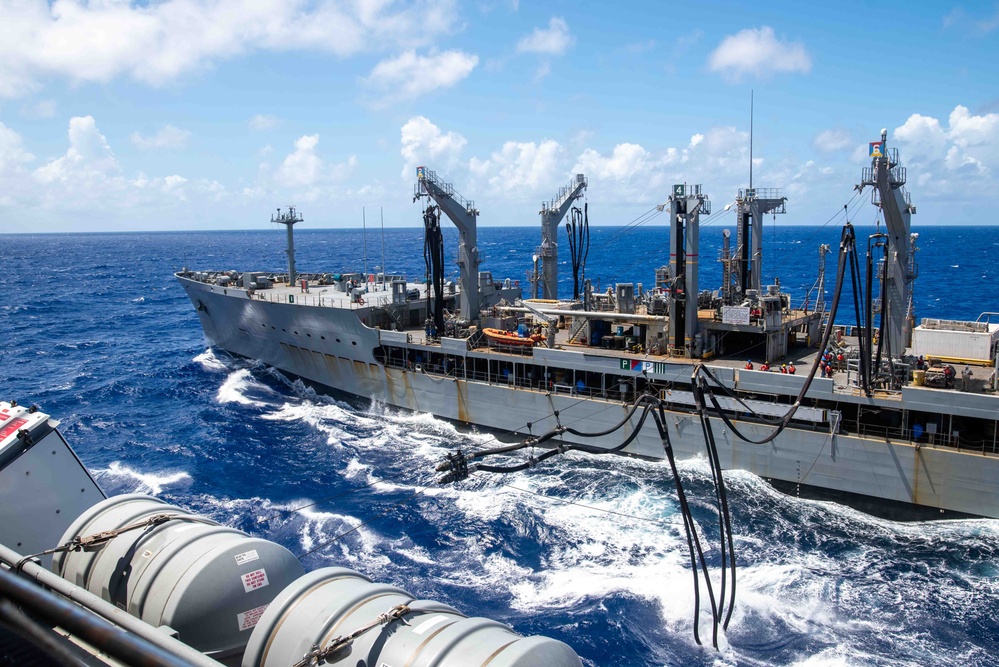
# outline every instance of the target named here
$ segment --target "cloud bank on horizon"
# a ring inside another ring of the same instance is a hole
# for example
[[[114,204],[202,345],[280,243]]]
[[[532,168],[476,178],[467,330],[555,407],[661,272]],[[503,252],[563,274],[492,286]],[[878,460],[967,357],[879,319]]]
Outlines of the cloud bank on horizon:
[[[537,207],[576,173],[585,173],[594,224],[623,224],[667,197],[672,183],[700,183],[719,205],[748,184],[751,145],[748,101],[752,90],[757,104],[752,151],[754,185],[782,188],[789,200],[786,224],[822,224],[846,202],[882,126],[903,157],[920,224],[989,223],[980,213],[999,203],[999,101],[994,91],[999,13],[930,7],[908,11],[904,21],[870,22],[896,32],[873,39],[830,9],[775,10],[770,18],[708,3],[693,13],[642,2],[628,8],[529,8],[501,0],[472,7],[449,0],[274,1],[164,0],[159,2],[56,0],[0,0],[0,232],[260,227],[272,206],[296,203],[314,226],[357,226],[361,206],[384,207],[389,225],[419,224],[411,199],[416,166],[430,166],[478,204],[481,224],[537,225]],[[696,17],[696,29],[664,40],[659,25]]]

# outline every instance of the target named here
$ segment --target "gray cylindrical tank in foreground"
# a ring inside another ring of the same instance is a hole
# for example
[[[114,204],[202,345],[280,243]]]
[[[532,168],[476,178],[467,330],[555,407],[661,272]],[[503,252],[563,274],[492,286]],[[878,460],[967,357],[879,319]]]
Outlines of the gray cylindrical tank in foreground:
[[[224,526],[148,496],[137,494],[112,497],[90,508],[69,527],[61,542],[106,531],[116,531],[160,514],[174,517],[159,524],[122,532],[102,546],[55,555],[52,571],[156,627],[164,625],[176,630],[181,641],[203,652],[222,657],[240,652],[267,606],[282,589],[302,575],[303,567],[290,551],[276,544]]]
[[[410,609],[398,619],[377,625],[356,638],[350,646],[327,658],[325,665],[395,665],[411,667],[555,667],[581,667],[580,659],[570,647],[559,641],[544,637],[522,637],[501,623],[483,618],[469,618],[449,606],[434,601],[417,601],[405,590],[375,582],[347,568],[324,568],[305,575],[283,591],[266,610],[252,634],[243,659],[242,667],[286,667],[297,663],[317,646],[321,649],[330,645],[332,639],[349,635],[398,605],[407,605]]]

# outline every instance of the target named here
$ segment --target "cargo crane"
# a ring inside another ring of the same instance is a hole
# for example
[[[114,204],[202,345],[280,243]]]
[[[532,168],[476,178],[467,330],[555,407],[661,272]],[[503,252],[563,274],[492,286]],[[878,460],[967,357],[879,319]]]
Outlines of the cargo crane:
[[[551,201],[542,203],[540,214],[542,219],[542,243],[535,251],[533,271],[528,277],[532,287],[532,296],[539,299],[539,285],[541,290],[540,298],[548,300],[558,300],[558,231],[560,223],[569,210],[573,202],[580,198],[587,186],[587,180],[583,174],[576,174],[570,182],[559,190]],[[538,266],[539,259],[541,263],[540,274]]]
[[[476,223],[478,212],[473,202],[464,198],[454,190],[453,184],[442,181],[435,172],[420,165],[417,170],[417,182],[414,192],[414,202],[423,197],[430,197],[459,230],[459,241],[457,263],[459,267],[460,311],[461,318],[473,322],[479,320],[479,307],[480,301],[478,267],[479,259],[476,236],[477,232]]]
[[[882,274],[880,317],[882,321],[884,349],[891,358],[903,355],[906,347],[910,345],[913,326],[912,287],[916,272],[914,258],[915,240],[910,231],[910,217],[917,211],[904,187],[906,180],[906,169],[900,165],[897,148],[887,149],[887,131],[882,129],[880,142],[870,142],[871,167],[863,168],[862,182],[856,189],[873,186],[872,203],[881,209],[887,229],[886,267]]]

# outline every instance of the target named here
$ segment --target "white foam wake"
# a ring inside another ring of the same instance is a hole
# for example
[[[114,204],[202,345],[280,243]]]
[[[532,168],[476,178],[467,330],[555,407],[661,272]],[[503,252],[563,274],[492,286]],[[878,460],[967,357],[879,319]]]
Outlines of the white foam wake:
[[[256,380],[248,369],[239,369],[230,374],[218,389],[217,396],[218,402],[222,404],[233,403],[260,408],[268,405],[263,401],[254,399],[249,396],[251,390],[259,392],[274,394],[272,390]]]
[[[162,492],[164,486],[168,486],[190,481],[192,477],[186,472],[182,471],[170,473],[146,473],[138,471],[117,461],[111,463],[107,469],[91,471],[95,478],[112,480],[117,483],[123,484],[130,481],[135,485],[129,490],[124,492],[158,495]]]
[[[208,348],[203,352],[192,359],[208,371],[224,371],[228,370],[227,366],[216,356],[212,348]]]
[[[549,609],[570,615],[613,598],[640,599],[657,611],[672,640],[693,644],[691,629],[694,595],[687,545],[667,464],[576,453],[512,475],[476,474],[461,485],[427,489],[411,504],[439,534],[423,545],[382,525],[359,525],[372,516],[371,507],[335,511],[294,510],[273,529],[307,552],[356,527],[348,539],[336,540],[322,556],[380,578],[394,578],[406,572],[504,600],[515,612],[526,613]],[[891,568],[921,560],[923,552],[979,550],[999,539],[999,521],[900,523],[879,519],[833,503],[805,500],[784,495],[750,473],[726,470],[739,566],[738,597],[727,644],[715,664],[758,664],[756,656],[783,653],[785,663],[813,667],[871,663],[870,638],[905,634],[920,626],[908,619],[926,609],[971,610],[999,597],[999,581],[994,564],[985,561],[975,571],[955,573],[944,558],[897,573]],[[369,492],[403,497],[420,489],[398,472],[422,470],[456,446],[473,450],[495,444],[493,436],[464,432],[427,414],[403,413],[378,405],[363,413],[314,393],[298,383],[289,383],[293,393],[258,416],[266,421],[307,424],[332,447],[346,447],[332,474],[371,485]],[[717,535],[717,520],[705,509],[710,503],[710,470],[704,458],[678,462],[703,535]],[[259,389],[248,370],[232,372],[219,391],[219,401],[227,391],[232,402],[262,406],[246,394]],[[939,655],[937,638],[911,638],[899,657]],[[707,538],[704,543],[715,584],[719,577],[717,545]],[[702,583],[701,637],[710,632]],[[247,513],[260,511],[248,502]]]

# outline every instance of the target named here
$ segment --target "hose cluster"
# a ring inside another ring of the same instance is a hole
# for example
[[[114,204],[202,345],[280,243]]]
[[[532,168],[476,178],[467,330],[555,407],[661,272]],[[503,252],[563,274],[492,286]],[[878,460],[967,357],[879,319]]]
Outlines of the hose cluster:
[[[573,300],[579,299],[585,275],[585,265],[589,250],[590,242],[590,236],[588,220],[588,202],[582,210],[577,207],[573,207],[571,212],[570,221],[565,224],[569,242],[573,279]]]
[[[464,480],[472,472],[514,473],[531,468],[546,460],[570,451],[578,451],[599,455],[619,452],[635,441],[650,416],[655,425],[670,467],[680,506],[694,581],[695,607],[694,639],[701,644],[697,620],[700,614],[700,578],[704,578],[712,619],[712,644],[717,649],[719,628],[727,629],[735,599],[736,566],[727,497],[714,438],[706,435],[707,453],[715,491],[715,503],[718,520],[722,575],[717,595],[712,584],[704,551],[678,470],[665,415],[665,403],[653,394],[641,394],[631,405],[623,419],[612,427],[596,432],[584,431],[559,424],[552,430],[511,445],[468,453],[457,450],[437,465],[437,471],[445,473],[437,482],[445,484]],[[624,428],[637,415],[638,420],[627,437],[611,448],[585,444],[570,444],[560,440],[537,456],[531,455],[523,463],[508,465],[490,465],[473,461],[542,445],[566,433],[581,439],[606,437]],[[702,422],[708,434],[711,428],[702,412]],[[557,410],[554,414],[557,421],[560,415]]]
[[[428,316],[434,335],[440,335],[444,328],[444,246],[443,235],[440,223],[440,206],[430,205],[424,212],[423,218],[425,227],[424,255],[428,285],[427,297],[428,309]]]
[[[699,582],[703,576],[712,618],[712,643],[717,649],[719,629],[727,629],[734,608],[736,587],[736,565],[729,507],[717,445],[712,427],[712,418],[718,418],[741,440],[758,446],[772,441],[788,427],[801,404],[819,368],[822,355],[816,355],[802,387],[794,402],[783,416],[776,420],[756,414],[748,404],[726,386],[702,363],[694,367],[690,382],[701,427],[714,490],[713,502],[717,516],[721,575],[717,595],[710,576],[704,551],[677,467],[666,418],[667,403],[654,393],[641,394],[631,405],[623,419],[613,426],[598,432],[584,431],[560,424],[558,411],[553,412],[557,427],[543,434],[529,437],[515,444],[467,453],[458,449],[437,465],[437,471],[445,474],[437,480],[441,485],[464,480],[473,472],[513,473],[532,468],[544,461],[571,451],[579,451],[591,454],[609,454],[622,451],[635,441],[650,416],[656,428],[673,477],[683,521],[694,580],[695,606],[694,639],[700,644],[698,624],[701,603]],[[848,221],[842,231],[835,289],[819,350],[827,349],[843,289],[846,266],[852,257],[852,273],[856,307],[860,318],[861,291],[859,266],[856,253],[854,228]],[[717,399],[719,393],[730,397],[764,423],[776,427],[766,436],[757,440],[743,433]],[[577,261],[585,261],[588,233],[584,214],[581,234],[568,224],[575,277]],[[508,454],[529,448],[532,452],[526,460],[518,464],[494,465],[476,462],[491,456]],[[630,425],[630,433],[613,447],[585,444],[586,439],[605,438],[626,427]],[[861,347],[861,358],[870,362],[870,340]],[[533,454],[533,448],[554,441],[539,456]],[[560,439],[565,433],[582,442],[568,443]],[[870,284],[870,258],[868,254],[868,280]]]

